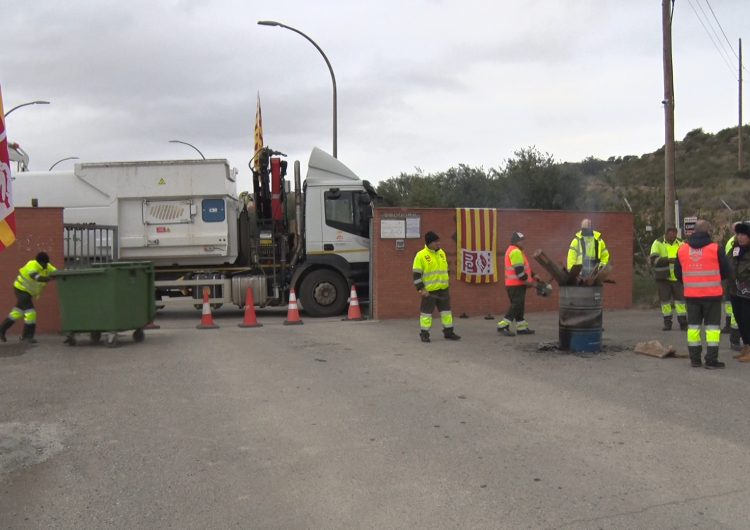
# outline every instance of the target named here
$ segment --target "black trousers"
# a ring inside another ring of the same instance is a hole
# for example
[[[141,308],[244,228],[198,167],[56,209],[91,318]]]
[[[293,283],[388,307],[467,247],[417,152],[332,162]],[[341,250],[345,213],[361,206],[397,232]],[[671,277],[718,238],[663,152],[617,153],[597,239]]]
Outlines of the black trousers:
[[[744,344],[750,344],[750,299],[736,296],[731,296],[731,302],[734,315]]]
[[[722,299],[710,300],[695,298],[686,299],[687,310],[688,330],[687,334],[688,342],[688,349],[691,360],[697,362],[701,360],[702,347],[701,334],[701,324],[705,329],[705,335],[707,346],[705,360],[710,363],[718,360],[718,356],[720,336],[720,328],[722,312]]]
[[[506,288],[507,293],[510,301],[510,306],[504,317],[506,320],[511,321],[515,320],[516,322],[524,320],[526,290],[527,290],[526,286],[511,286]]]

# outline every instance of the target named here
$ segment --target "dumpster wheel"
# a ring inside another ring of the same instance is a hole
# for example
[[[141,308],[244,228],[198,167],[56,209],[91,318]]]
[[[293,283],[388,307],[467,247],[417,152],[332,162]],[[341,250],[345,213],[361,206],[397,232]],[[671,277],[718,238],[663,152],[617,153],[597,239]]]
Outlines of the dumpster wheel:
[[[115,347],[117,344],[117,332],[107,333],[106,343],[107,347]]]
[[[90,339],[92,343],[97,344],[101,341],[101,337],[102,335],[100,331],[95,331],[90,333]]]
[[[145,334],[143,329],[141,328],[137,328],[133,333],[133,340],[137,343],[143,342],[145,338]]]

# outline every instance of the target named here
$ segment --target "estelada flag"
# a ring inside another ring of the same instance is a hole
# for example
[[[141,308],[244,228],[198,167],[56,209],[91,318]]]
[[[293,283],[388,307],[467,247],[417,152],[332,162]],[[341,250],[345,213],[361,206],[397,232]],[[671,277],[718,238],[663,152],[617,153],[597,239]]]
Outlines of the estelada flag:
[[[498,278],[496,233],[497,229],[497,210],[484,208],[456,208],[457,236],[457,257],[456,278],[474,284],[497,282]]]
[[[260,98],[259,99],[259,93],[257,94],[256,117],[254,132],[254,154],[255,152],[254,167],[256,172],[260,172],[260,157],[258,154],[263,147],[263,135],[262,120]]]
[[[4,118],[4,109],[2,101],[2,93],[0,88],[0,252],[11,245],[15,240],[16,229],[15,216],[12,192],[12,181],[8,150],[8,144]]]

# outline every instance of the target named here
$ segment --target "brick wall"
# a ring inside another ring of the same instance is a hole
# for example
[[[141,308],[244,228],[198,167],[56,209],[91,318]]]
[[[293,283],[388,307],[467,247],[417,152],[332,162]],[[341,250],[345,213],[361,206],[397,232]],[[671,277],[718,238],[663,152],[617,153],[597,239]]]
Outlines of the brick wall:
[[[498,261],[500,281],[494,284],[472,285],[455,279],[456,261],[456,213],[454,209],[401,208],[377,208],[374,217],[373,263],[373,314],[376,319],[418,318],[419,298],[413,286],[412,263],[415,254],[424,247],[424,239],[405,239],[405,250],[396,250],[396,239],[380,239],[381,218],[402,214],[418,214],[421,218],[421,237],[429,230],[439,234],[448,259],[451,275],[452,308],[455,316],[465,313],[472,317],[490,313],[498,317],[506,311],[508,303],[502,278],[504,254],[513,232],[520,231],[526,236],[525,249],[532,269],[545,280],[549,275],[532,257],[535,250],[541,248],[552,260],[564,264],[572,237],[580,228],[581,220],[588,217],[592,220],[595,229],[601,232],[611,254],[612,276],[616,284],[606,284],[604,290],[604,308],[630,308],[632,302],[633,216],[629,213],[610,213],[527,210],[498,210]],[[526,307],[527,311],[554,311],[558,310],[557,285],[553,282],[553,296],[546,298],[538,297],[533,290],[528,293]]]
[[[16,208],[17,239],[10,247],[0,253],[0,300],[3,304],[0,308],[0,317],[5,318],[15,302],[12,285],[20,268],[29,260],[34,258],[38,252],[44,251],[49,254],[52,264],[59,268],[63,265],[63,213],[61,208]],[[54,281],[45,287],[40,299],[34,301],[37,312],[37,330],[41,333],[59,332],[60,328],[60,318],[57,291]],[[9,337],[20,334],[22,326],[19,322],[8,333]]]

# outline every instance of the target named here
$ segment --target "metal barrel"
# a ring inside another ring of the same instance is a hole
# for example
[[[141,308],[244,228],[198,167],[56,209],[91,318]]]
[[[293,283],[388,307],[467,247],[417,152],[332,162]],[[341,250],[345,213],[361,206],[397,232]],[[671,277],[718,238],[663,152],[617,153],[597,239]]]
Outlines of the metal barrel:
[[[601,352],[602,340],[602,311],[603,299],[601,286],[588,287],[568,286],[561,286],[559,294],[559,343],[560,349],[575,352]]]

